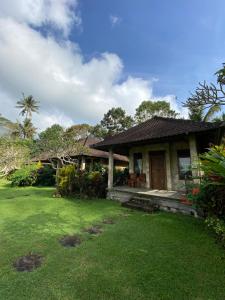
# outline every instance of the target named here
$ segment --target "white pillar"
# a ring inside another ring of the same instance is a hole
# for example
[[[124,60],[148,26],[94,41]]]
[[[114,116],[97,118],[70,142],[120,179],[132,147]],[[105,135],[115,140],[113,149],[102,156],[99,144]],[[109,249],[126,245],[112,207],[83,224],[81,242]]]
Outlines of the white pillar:
[[[189,141],[190,153],[192,168],[192,173],[193,177],[195,177],[199,175],[198,172],[198,154],[197,149],[196,138],[194,134],[190,134],[189,137]],[[194,179],[195,184],[196,183],[199,183],[199,179]]]
[[[143,173],[145,173],[146,177],[146,188],[150,188],[150,167],[149,154],[148,150],[145,149],[144,153],[143,151]]]
[[[82,156],[81,161],[81,170],[85,170],[86,166],[86,163],[85,158],[86,157]]]
[[[111,148],[109,152],[108,168],[108,189],[111,189],[113,186],[113,173],[114,165],[113,152]]]
[[[129,154],[129,174],[135,173],[134,172],[134,156],[132,151],[130,151]]]
[[[172,190],[172,182],[171,167],[171,158],[170,151],[171,153],[170,144],[167,144],[166,153],[166,168],[167,184],[167,188],[168,190]]]

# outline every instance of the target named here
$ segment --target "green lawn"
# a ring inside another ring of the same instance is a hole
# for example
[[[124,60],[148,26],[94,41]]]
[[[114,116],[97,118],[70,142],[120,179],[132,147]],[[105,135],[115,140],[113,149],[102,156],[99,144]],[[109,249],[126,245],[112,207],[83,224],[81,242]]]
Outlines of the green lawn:
[[[49,188],[11,188],[1,181],[0,190],[0,300],[16,300],[25,299],[48,300],[55,299],[72,300],[83,299],[87,300],[116,299],[197,299],[225,299],[225,252],[205,230],[202,222],[191,217],[166,213],[150,215],[138,212],[129,212],[121,207],[116,203],[105,200],[52,199],[53,190]],[[44,264],[33,272],[16,272],[12,266],[12,262],[18,257],[31,251],[36,252],[44,256]],[[112,216],[117,220],[115,225],[104,225],[102,235],[91,237],[81,230],[89,225],[99,223],[107,216]],[[63,235],[81,232],[85,241],[78,248],[63,248],[57,240]]]

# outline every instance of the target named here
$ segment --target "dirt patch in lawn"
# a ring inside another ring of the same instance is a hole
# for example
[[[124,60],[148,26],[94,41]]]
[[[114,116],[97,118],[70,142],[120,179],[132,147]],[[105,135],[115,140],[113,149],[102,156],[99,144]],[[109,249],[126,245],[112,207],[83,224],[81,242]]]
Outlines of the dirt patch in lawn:
[[[30,253],[30,254],[20,257],[13,263],[14,268],[19,272],[23,272],[25,271],[30,272],[37,268],[41,266],[43,259],[43,257],[42,256],[38,254],[34,254]]]
[[[76,235],[68,235],[63,237],[59,240],[59,241],[62,246],[67,247],[75,247],[81,244],[82,241],[81,240],[80,236]]]
[[[94,225],[96,226],[92,226],[84,230],[90,234],[94,235],[98,235],[98,234],[102,233],[102,229],[100,225]]]
[[[108,219],[104,219],[102,223],[105,224],[115,224],[115,221],[111,218],[106,218]]]

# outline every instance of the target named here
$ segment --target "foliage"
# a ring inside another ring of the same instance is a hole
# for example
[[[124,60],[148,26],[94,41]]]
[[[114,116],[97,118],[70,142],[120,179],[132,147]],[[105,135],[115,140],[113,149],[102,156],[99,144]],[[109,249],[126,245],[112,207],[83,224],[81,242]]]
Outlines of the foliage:
[[[76,180],[76,170],[75,165],[66,165],[58,170],[57,175],[57,182],[58,190],[61,195],[69,195],[73,193],[74,191],[74,187]]]
[[[29,164],[31,165],[27,165],[22,168],[18,170],[17,170],[9,176],[9,180],[11,181],[12,186],[30,186],[35,184],[38,176],[38,172],[37,165],[35,164]]]
[[[91,134],[95,137],[102,139],[106,137],[108,135],[108,131],[105,127],[104,129],[101,124],[96,124],[98,125],[93,126],[91,130]]]
[[[210,148],[208,152],[206,152],[200,156],[201,160],[201,167],[204,172],[205,176],[207,176],[210,180],[212,185],[213,184],[224,184],[225,186],[225,148],[224,144],[219,146],[214,146]]]
[[[199,121],[210,122],[211,120],[214,122],[215,122],[213,118],[214,115],[221,110],[220,106],[216,105],[215,105],[211,107],[205,113],[204,108],[203,106],[190,106],[189,109],[189,119],[193,120],[194,121]]]
[[[29,141],[22,141],[18,139],[6,138],[0,138],[0,174],[4,175],[5,176],[9,174],[13,171],[17,169],[19,169],[25,164],[29,162],[30,158],[30,152],[31,142]]]
[[[37,179],[35,183],[35,185],[42,186],[54,186],[56,182],[55,175],[56,177],[55,173],[56,173],[54,169],[53,169],[51,165],[47,165],[41,166],[38,164],[37,165],[37,170],[38,168],[37,175]]]
[[[213,119],[213,122],[225,122],[225,113],[222,113],[220,116]]]
[[[199,83],[199,85],[196,89],[194,93],[192,93],[185,103],[183,103],[184,107],[187,107],[191,112],[194,110],[198,110],[200,106],[201,107],[207,112],[206,115],[209,114],[212,116],[215,112],[218,112],[221,108],[221,106],[225,105],[225,92],[224,88],[225,82],[225,64],[223,64],[223,68],[222,68],[218,71],[215,73],[217,77],[217,83],[215,84],[212,83],[208,84],[204,81],[203,83]]]
[[[154,116],[158,116],[165,117],[175,118],[179,115],[176,111],[171,109],[170,104],[169,102],[163,101],[153,101],[149,100],[147,101],[143,101],[136,110],[135,119],[136,123],[139,124],[146,121]]]
[[[87,124],[76,124],[78,125],[74,125],[66,129],[66,134],[72,137],[76,140],[79,140],[87,138],[90,135],[92,128],[93,127]]]
[[[71,131],[65,131],[61,125],[55,124],[48,128],[44,131],[40,133],[39,137],[36,142],[36,156],[44,156],[51,161],[52,165],[55,169],[58,169],[65,165],[69,163],[74,164],[76,163],[76,159],[74,157],[83,153],[88,153],[88,148],[79,142],[80,131],[79,127],[76,131],[74,127]]]
[[[21,138],[28,139],[33,139],[34,136],[36,132],[36,128],[33,125],[31,121],[31,119],[26,118],[22,123],[18,123],[18,134]],[[14,133],[15,135],[15,132]]]
[[[213,185],[208,181],[204,180],[199,186],[197,189],[197,187],[192,189],[192,191],[188,193],[188,199],[193,203],[197,210],[199,215],[205,218],[205,217],[212,216],[216,216],[221,218],[225,217],[225,197],[224,199],[225,191],[225,186],[219,185]]]
[[[23,94],[22,93],[23,98],[21,100],[17,101],[17,106],[15,107],[21,109],[20,115],[25,116],[25,119],[31,119],[32,117],[32,113],[35,112],[37,113],[39,109],[38,101],[36,101],[32,95],[26,96]]]
[[[225,249],[225,224],[224,220],[219,219],[219,218],[214,217],[210,217],[206,219],[205,222],[208,228],[212,230],[216,235],[217,236],[217,240],[222,243],[222,244]]]
[[[127,115],[126,114],[125,110],[119,107],[115,108],[111,108],[104,116],[100,123],[93,128],[92,133],[94,135],[97,137],[101,137],[103,138],[107,136],[111,136],[122,132],[128,129],[133,126],[133,120],[131,116]]]
[[[0,127],[2,127],[6,129],[7,129],[7,133],[12,134],[18,127],[17,128],[17,123],[14,123],[8,119],[4,117],[0,114]]]
[[[225,149],[223,144],[219,146],[214,146],[209,149],[209,151],[201,155],[201,162],[200,166],[202,171],[204,171],[204,176],[197,193],[193,193],[193,189],[190,194],[189,192],[188,198],[193,201],[200,213],[203,217],[212,216],[216,216],[220,218],[225,218]]]
[[[103,172],[97,171],[82,171],[74,165],[67,165],[60,169],[57,174],[58,190],[61,195],[69,195],[76,194],[83,195],[91,197],[97,197],[102,198],[106,196],[107,179],[107,175]]]
[[[200,107],[194,107],[196,106],[192,107],[193,106],[189,107],[189,119],[193,121],[203,121],[204,117],[204,114],[203,107],[199,106]]]

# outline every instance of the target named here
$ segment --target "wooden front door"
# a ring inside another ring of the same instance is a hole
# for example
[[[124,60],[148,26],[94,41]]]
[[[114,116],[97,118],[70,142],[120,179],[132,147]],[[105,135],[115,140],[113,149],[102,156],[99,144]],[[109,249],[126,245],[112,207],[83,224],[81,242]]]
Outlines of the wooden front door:
[[[150,184],[152,189],[166,190],[166,177],[165,158],[165,152],[161,151],[160,152],[156,151],[158,152],[150,152]]]

